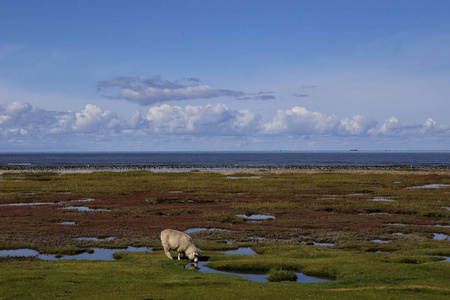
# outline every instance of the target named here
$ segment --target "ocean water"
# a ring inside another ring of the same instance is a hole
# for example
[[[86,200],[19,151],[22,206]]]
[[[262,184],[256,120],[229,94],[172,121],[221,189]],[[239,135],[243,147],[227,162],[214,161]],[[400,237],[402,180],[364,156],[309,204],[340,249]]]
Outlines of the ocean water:
[[[412,167],[416,168],[437,167],[450,168],[450,151],[423,152],[419,151],[402,152],[398,151],[381,151],[377,152],[361,151],[333,151],[311,152],[289,152],[281,151],[279,152],[104,152],[82,153],[0,153],[0,167],[16,166],[25,167],[59,167],[63,166],[70,167],[127,167],[132,166],[153,168],[158,167],[203,167],[207,168],[216,167],[235,168],[244,167],[273,166],[285,167],[294,166],[330,167],[334,166],[341,167],[351,166],[362,167],[376,166],[381,167]]]

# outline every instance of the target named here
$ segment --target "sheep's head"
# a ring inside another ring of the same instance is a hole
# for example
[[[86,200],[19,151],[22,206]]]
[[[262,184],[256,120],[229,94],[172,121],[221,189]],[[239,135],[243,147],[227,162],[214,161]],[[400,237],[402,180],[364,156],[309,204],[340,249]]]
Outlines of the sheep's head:
[[[189,259],[194,261],[196,264],[198,261],[198,253],[196,252],[194,253],[192,253],[188,255],[188,257]]]

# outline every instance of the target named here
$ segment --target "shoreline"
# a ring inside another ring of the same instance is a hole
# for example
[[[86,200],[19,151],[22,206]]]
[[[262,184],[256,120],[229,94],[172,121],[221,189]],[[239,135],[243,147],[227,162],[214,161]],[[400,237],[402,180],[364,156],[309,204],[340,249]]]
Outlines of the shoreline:
[[[160,172],[190,172],[194,171],[207,172],[220,172],[224,173],[237,172],[262,172],[266,171],[285,172],[301,171],[308,172],[324,171],[361,172],[384,172],[388,171],[403,172],[442,172],[446,173],[450,171],[450,167],[441,166],[435,167],[425,166],[427,167],[408,167],[400,165],[396,166],[368,165],[370,166],[354,165],[135,165],[113,166],[92,166],[88,165],[72,166],[6,166],[0,167],[0,174],[8,172],[46,172],[69,173],[111,172],[145,171]]]

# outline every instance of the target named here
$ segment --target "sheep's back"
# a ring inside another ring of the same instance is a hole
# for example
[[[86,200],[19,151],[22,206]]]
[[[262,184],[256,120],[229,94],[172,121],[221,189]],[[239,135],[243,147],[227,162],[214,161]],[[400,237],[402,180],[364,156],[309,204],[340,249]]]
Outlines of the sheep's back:
[[[179,231],[170,229],[167,229],[161,232],[161,241],[166,244],[173,249],[174,249],[178,248],[182,246],[187,247],[192,243],[192,240],[190,236],[186,234]]]

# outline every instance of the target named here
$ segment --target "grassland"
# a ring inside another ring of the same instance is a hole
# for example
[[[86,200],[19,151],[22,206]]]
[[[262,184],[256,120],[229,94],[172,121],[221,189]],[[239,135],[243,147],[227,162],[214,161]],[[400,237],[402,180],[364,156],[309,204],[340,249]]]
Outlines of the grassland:
[[[34,258],[0,258],[0,299],[211,299],[269,299],[273,298],[298,299],[310,298],[323,299],[352,299],[364,297],[370,299],[444,299],[450,296],[450,263],[441,260],[450,255],[450,241],[434,239],[435,234],[450,235],[450,186],[450,170],[359,170],[291,171],[259,170],[242,172],[154,172],[144,171],[73,173],[3,172],[0,182],[0,249],[31,249],[50,254],[75,254],[94,247],[121,248],[128,246],[152,246],[153,253],[119,253],[114,261],[83,261],[79,260],[45,261]],[[168,260],[161,251],[158,234],[165,228],[184,230],[198,227],[225,229],[192,233],[203,259],[208,259],[212,268],[229,271],[252,271],[267,272],[278,269],[334,278],[331,282],[315,283],[276,282],[256,283],[224,274],[206,274],[183,268],[187,261]],[[250,247],[259,254],[254,256],[226,255],[216,251]],[[254,221],[238,215],[271,215],[273,219]],[[334,248],[314,246],[314,243],[332,243]],[[411,188],[442,183],[440,188]],[[87,207],[93,211],[78,211],[69,207]],[[80,237],[94,237],[100,240],[76,239]]]

